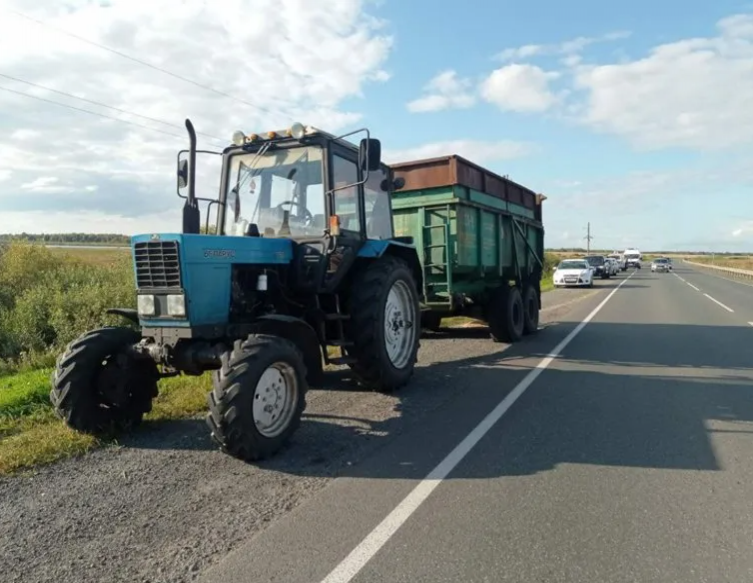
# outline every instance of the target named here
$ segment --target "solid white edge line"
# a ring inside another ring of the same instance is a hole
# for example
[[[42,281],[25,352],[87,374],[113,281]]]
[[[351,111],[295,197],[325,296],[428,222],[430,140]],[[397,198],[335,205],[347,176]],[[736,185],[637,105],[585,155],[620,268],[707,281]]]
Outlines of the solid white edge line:
[[[694,285],[688,282],[686,282],[690,287],[697,291],[700,291],[700,289]]]
[[[599,312],[613,296],[635,273],[635,271],[608,294],[606,298],[582,321],[544,358],[527,375],[413,490],[384,518],[382,522],[367,535],[357,547],[323,579],[321,583],[349,583],[389,540],[471,450],[503,416],[536,379]]]
[[[711,296],[705,293],[703,295],[715,303],[729,312],[732,313],[735,311]]]

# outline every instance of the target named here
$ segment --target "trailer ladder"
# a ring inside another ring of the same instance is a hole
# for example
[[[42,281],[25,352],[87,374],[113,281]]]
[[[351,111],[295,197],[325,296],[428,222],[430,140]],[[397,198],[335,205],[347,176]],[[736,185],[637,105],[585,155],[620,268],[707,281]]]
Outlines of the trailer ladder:
[[[422,260],[424,276],[424,297],[429,300],[438,295],[446,295],[450,299],[452,265],[450,261],[450,238],[449,205],[447,211],[440,224],[427,224],[431,214],[431,209],[427,214],[427,209],[421,209],[422,239],[421,244],[423,256]],[[443,249],[443,260],[439,263],[432,263],[432,253],[433,249]],[[436,274],[433,269],[439,269],[445,276],[440,280],[434,280]],[[434,242],[432,235],[440,233],[440,242]]]

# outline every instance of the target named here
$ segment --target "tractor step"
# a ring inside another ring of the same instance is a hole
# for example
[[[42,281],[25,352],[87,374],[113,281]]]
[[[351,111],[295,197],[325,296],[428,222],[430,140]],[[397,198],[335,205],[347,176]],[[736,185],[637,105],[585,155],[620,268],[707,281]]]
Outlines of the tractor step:
[[[325,314],[325,319],[328,321],[345,321],[350,320],[350,315],[337,313],[327,313],[329,314]]]
[[[344,365],[353,364],[357,363],[357,359],[351,356],[345,356],[341,357],[329,358],[329,364],[336,365]]]
[[[332,340],[327,342],[328,346],[341,347],[349,347],[354,345],[355,344],[351,341],[347,340]]]

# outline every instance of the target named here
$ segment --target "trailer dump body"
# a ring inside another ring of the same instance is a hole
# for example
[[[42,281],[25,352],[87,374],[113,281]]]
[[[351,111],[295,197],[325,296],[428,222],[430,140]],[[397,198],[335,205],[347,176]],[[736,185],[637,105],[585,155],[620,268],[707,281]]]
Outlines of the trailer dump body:
[[[544,250],[544,234],[541,203],[544,197],[506,178],[502,177],[459,156],[451,156],[393,164],[395,178],[405,179],[405,185],[393,194],[393,215],[395,235],[412,237],[417,248],[423,271],[424,286],[423,295],[427,326],[444,316],[466,314],[489,322],[491,329],[490,312],[503,295],[516,295],[509,289],[517,289],[521,297],[531,297],[530,287],[535,292],[536,322],[540,305],[540,283]],[[513,298],[512,310],[518,304]]]

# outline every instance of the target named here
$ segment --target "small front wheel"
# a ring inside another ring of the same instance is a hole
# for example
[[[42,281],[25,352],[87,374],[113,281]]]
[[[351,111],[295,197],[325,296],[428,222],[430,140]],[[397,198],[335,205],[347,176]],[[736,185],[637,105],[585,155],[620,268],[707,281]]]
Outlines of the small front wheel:
[[[307,389],[306,372],[302,356],[294,344],[280,337],[262,334],[249,336],[246,340],[236,340],[232,349],[222,354],[222,367],[213,373],[213,389],[208,396],[209,412],[206,419],[213,440],[227,453],[245,461],[255,461],[271,457],[286,443],[299,426],[305,405],[305,396]]]
[[[119,432],[140,424],[145,414],[151,411],[153,398],[157,396],[159,372],[153,361],[137,358],[126,349],[141,340],[141,334],[134,329],[122,327],[107,327],[88,332],[71,342],[57,361],[51,380],[50,400],[58,417],[62,418],[69,426],[82,432],[94,434]]]

